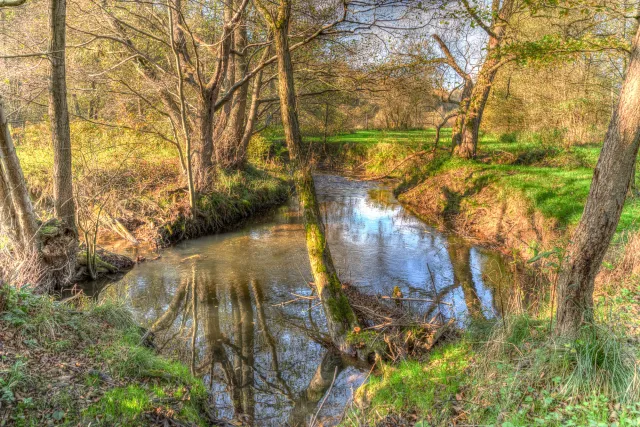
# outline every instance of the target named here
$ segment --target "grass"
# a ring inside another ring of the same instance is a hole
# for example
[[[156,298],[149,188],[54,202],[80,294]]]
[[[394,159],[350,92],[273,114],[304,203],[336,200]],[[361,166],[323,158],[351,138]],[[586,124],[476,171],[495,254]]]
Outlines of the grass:
[[[164,244],[172,244],[184,239],[193,238],[226,230],[256,213],[281,204],[289,198],[290,187],[284,174],[280,173],[268,172],[249,166],[244,171],[226,172],[222,171],[218,173],[214,190],[199,197],[197,201],[198,216],[193,217],[188,215],[183,211],[178,210],[158,231],[159,240]]]
[[[327,142],[334,144],[357,143],[371,145],[382,143],[401,144],[416,144],[431,143],[435,135],[435,129],[427,129],[401,130],[361,130],[333,135],[327,136]],[[264,133],[267,138],[273,141],[284,140],[284,132],[280,129],[270,129]],[[308,142],[324,142],[324,135],[305,135],[304,140]],[[451,134],[451,129],[442,129],[441,141],[445,141]]]
[[[566,147],[556,134],[545,134],[508,134],[504,135],[484,134],[480,139],[478,160],[449,159],[443,154],[428,164],[414,163],[394,172],[392,176],[402,179],[397,191],[402,192],[416,185],[427,176],[464,169],[476,177],[480,177],[508,192],[518,193],[531,203],[531,208],[538,211],[548,218],[555,219],[560,227],[569,228],[576,225],[581,216],[591,183],[592,173],[602,146],[595,144]],[[435,131],[431,129],[398,131],[378,130],[362,130],[329,136],[326,146],[335,147],[343,154],[351,152],[351,157],[331,157],[336,161],[340,161],[349,167],[364,167],[367,174],[373,176],[383,174],[413,152],[431,148]],[[636,231],[640,225],[640,198],[629,198],[623,210],[618,231]],[[450,144],[451,129],[443,129],[439,146],[446,149]],[[317,145],[323,141],[322,137],[311,135],[304,139]],[[271,130],[268,136],[272,141],[282,137],[277,131]]]
[[[597,306],[599,324],[584,328],[578,339],[564,341],[556,339],[549,332],[550,323],[546,315],[515,314],[498,321],[483,321],[471,325],[460,340],[440,346],[422,361],[408,360],[396,364],[384,363],[377,373],[357,393],[356,403],[346,416],[343,426],[355,426],[367,422],[371,425],[403,419],[416,421],[418,425],[449,425],[453,423],[473,425],[532,426],[640,425],[640,384],[638,358],[640,347],[626,341],[636,321],[621,313],[640,308],[640,283],[636,278],[622,289],[611,290],[616,295],[600,299]]]
[[[187,367],[179,363],[163,358],[150,349],[141,345],[142,331],[132,320],[130,313],[118,303],[98,304],[77,298],[74,304],[57,302],[46,296],[35,295],[25,290],[18,290],[4,286],[2,290],[4,297],[4,306],[0,315],[0,339],[4,344],[0,354],[0,402],[4,409],[8,409],[9,424],[21,426],[58,425],[142,425],[165,420],[206,426],[208,422],[205,409],[209,395],[202,381],[191,375]]]
[[[190,224],[185,220],[188,207],[188,194],[176,147],[154,135],[131,130],[101,126],[75,120],[71,125],[74,182],[80,222],[92,229],[96,211],[118,219],[139,241],[173,243],[183,239],[228,229],[251,214],[287,200],[289,188],[284,177],[282,164],[269,161],[264,150],[270,150],[270,146],[261,147],[259,136],[250,145],[250,163],[244,172],[217,171],[210,187],[199,196],[198,205],[203,220],[201,224]],[[52,217],[52,183],[53,151],[50,143],[49,130],[47,124],[33,124],[16,133],[17,151],[41,219]],[[101,231],[108,235],[110,231],[104,226]]]

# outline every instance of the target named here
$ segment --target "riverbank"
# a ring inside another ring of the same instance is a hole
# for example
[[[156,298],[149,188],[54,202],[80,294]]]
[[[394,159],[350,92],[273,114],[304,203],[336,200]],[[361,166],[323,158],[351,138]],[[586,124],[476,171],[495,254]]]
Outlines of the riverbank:
[[[92,235],[96,222],[100,223],[99,242],[117,239],[160,246],[175,244],[181,240],[234,229],[249,216],[284,203],[289,198],[290,186],[281,164],[262,162],[258,156],[250,156],[250,163],[241,171],[215,171],[211,186],[197,199],[198,211],[194,218],[188,217],[188,194],[176,148],[154,134],[125,129],[105,127],[78,121],[72,123],[74,183],[77,189],[78,221],[81,233],[86,230]],[[46,123],[28,126],[16,136],[18,154],[35,203],[41,217],[47,218],[53,210],[53,190],[50,174],[53,163],[53,154],[48,135],[49,129]],[[250,153],[256,151],[250,145]]]
[[[640,296],[637,220],[640,210],[640,200],[630,197],[626,202],[614,242],[599,276],[596,290],[597,322],[574,341],[559,341],[553,337],[553,293],[541,295],[533,311],[514,301],[508,315],[499,320],[471,320],[461,339],[441,346],[422,358],[382,363],[365,386],[359,389],[353,408],[345,414],[342,425],[449,425],[459,423],[473,425],[637,425],[640,415],[638,375]],[[387,175],[397,181],[396,194],[403,205],[430,223],[501,251],[519,263],[535,267],[536,274],[552,284],[565,246],[580,218],[599,151],[599,146],[562,147],[533,140],[519,140],[512,137],[484,136],[477,160],[452,159],[445,151],[434,151],[427,131],[408,131],[403,138],[395,138],[387,133],[370,131],[365,133],[356,132],[351,140],[347,134],[326,143],[318,152],[358,153],[343,164],[367,178]],[[449,144],[447,134],[442,141]]]
[[[640,418],[640,383],[638,379],[638,354],[640,350],[637,322],[640,305],[640,293],[637,286],[599,298],[597,304],[598,326],[586,328],[576,340],[562,341],[552,338],[548,312],[536,315],[521,313],[498,320],[472,322],[460,339],[437,347],[422,359],[408,359],[395,363],[383,361],[368,383],[357,391],[354,403],[343,419],[342,426],[447,426],[451,425],[554,426],[616,425],[621,426],[637,426]]]
[[[209,418],[207,407],[208,393],[202,381],[191,375],[185,365],[165,359],[154,352],[152,340],[144,339],[144,331],[134,323],[128,310],[118,303],[96,303],[78,297],[66,302],[9,287],[3,287],[0,301],[0,424],[23,426],[50,425],[177,425],[209,425],[215,421]]]
[[[331,160],[340,168],[368,179],[382,176],[396,180],[396,194],[403,204],[430,223],[499,250],[511,256],[515,254],[525,262],[540,253],[556,250],[565,246],[572,231],[579,221],[589,190],[593,168],[597,162],[600,146],[594,145],[565,147],[543,135],[484,135],[480,143],[478,160],[466,160],[451,157],[446,149],[450,143],[450,129],[443,129],[438,149],[433,153],[434,130],[392,131],[359,131],[330,137],[326,143],[315,141],[315,151],[319,165]],[[640,197],[629,197],[625,205],[608,263],[612,263],[623,254],[623,250],[640,226]]]

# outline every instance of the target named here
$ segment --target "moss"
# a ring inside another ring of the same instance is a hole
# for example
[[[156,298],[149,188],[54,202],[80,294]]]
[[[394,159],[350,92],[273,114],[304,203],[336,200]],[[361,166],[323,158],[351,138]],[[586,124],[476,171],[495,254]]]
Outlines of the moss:
[[[387,348],[387,346],[382,336],[374,331],[362,331],[357,333],[354,331],[350,331],[347,335],[346,342],[360,349],[365,349],[361,352],[365,354],[375,353],[384,354]]]
[[[347,297],[342,293],[337,296],[332,298],[328,298],[326,303],[329,309],[331,315],[336,322],[342,322],[348,325],[354,324],[355,320],[355,315],[351,307]]]
[[[174,244],[182,240],[229,230],[237,225],[252,215],[283,203],[288,199],[290,192],[290,184],[281,176],[248,167],[246,171],[229,173],[221,171],[216,182],[216,188],[211,193],[200,195],[197,200],[197,214],[192,217],[181,213],[169,222],[159,227],[157,233],[159,242],[163,245]]]
[[[187,366],[160,356],[150,349],[141,345],[143,330],[136,325],[129,311],[119,303],[111,302],[97,304],[88,300],[76,299],[74,306],[57,302],[51,298],[9,288],[6,298],[6,308],[0,318],[0,330],[11,331],[15,339],[5,343],[3,351],[5,357],[0,361],[0,371],[4,371],[4,363],[11,359],[13,367],[9,376],[0,375],[0,404],[9,406],[9,424],[24,425],[44,425],[50,422],[67,425],[147,425],[146,414],[174,419],[181,423],[208,424],[204,418],[208,395],[203,381],[191,375]],[[23,398],[20,403],[10,396],[18,392]],[[61,378],[67,378],[62,386],[56,384]]]

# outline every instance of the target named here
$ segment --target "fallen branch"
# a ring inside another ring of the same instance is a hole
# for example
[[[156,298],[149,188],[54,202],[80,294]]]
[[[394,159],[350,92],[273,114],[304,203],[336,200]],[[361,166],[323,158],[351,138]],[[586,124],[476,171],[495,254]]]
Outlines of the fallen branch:
[[[139,242],[120,221],[103,211],[104,216],[99,217],[100,221],[121,237],[135,245],[139,245]]]
[[[451,303],[440,301],[436,301],[431,299],[419,298],[411,298],[399,297],[385,296],[380,297],[383,299],[393,300],[406,301],[416,301],[434,303],[442,304],[452,306],[454,305]]]

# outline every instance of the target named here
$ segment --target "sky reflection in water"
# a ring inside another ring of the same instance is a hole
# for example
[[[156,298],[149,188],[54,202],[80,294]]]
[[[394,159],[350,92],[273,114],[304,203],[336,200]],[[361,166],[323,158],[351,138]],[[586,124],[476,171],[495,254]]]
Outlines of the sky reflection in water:
[[[210,385],[217,417],[240,418],[260,426],[305,425],[316,412],[335,375],[336,380],[317,417],[327,426],[338,420],[352,393],[363,381],[365,374],[329,352],[312,338],[323,332],[323,313],[315,300],[304,300],[283,304],[299,295],[310,295],[310,274],[300,213],[294,202],[236,231],[189,241],[164,251],[160,260],[141,264],[121,280],[105,289],[103,295],[125,298],[141,324],[163,323],[167,327],[157,334],[156,341],[162,351],[186,362]],[[316,185],[327,227],[328,241],[341,278],[372,294],[390,295],[394,286],[399,286],[405,297],[437,299],[454,305],[441,305],[440,309],[446,317],[455,317],[462,325],[469,315],[492,317],[499,313],[494,282],[507,280],[499,257],[465,243],[462,239],[445,235],[431,228],[401,207],[388,188],[376,183],[355,181],[333,175],[316,175]],[[435,314],[438,308],[419,301],[409,307],[427,317]]]

